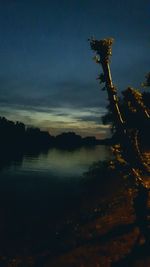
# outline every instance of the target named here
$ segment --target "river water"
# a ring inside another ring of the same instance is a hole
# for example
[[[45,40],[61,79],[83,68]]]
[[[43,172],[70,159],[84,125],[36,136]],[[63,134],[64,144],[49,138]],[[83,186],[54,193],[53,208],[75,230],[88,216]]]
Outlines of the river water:
[[[31,207],[33,203],[38,208],[42,207],[43,210],[45,206],[50,206],[54,207],[56,205],[57,209],[61,198],[61,203],[66,199],[70,199],[79,194],[81,190],[80,182],[81,182],[83,173],[87,171],[94,162],[108,160],[110,157],[110,151],[108,147],[102,146],[96,146],[94,147],[86,148],[84,147],[71,151],[55,149],[51,149],[47,152],[43,153],[26,155],[22,155],[9,162],[9,164],[5,164],[4,168],[1,168],[0,175],[0,197],[5,199],[1,201],[7,202],[11,204],[14,200],[18,201],[17,205],[23,201],[25,206],[25,203],[30,203]],[[35,204],[36,200],[39,206]]]
[[[97,161],[102,161],[110,159],[110,152],[109,148],[105,146],[100,146],[89,147],[91,148],[86,147],[82,147],[78,149],[69,151],[68,150],[50,149],[48,152],[36,154],[31,154],[25,155],[19,160],[17,159],[15,160],[1,172],[1,176],[6,178],[7,177],[15,176],[21,179],[22,176],[28,179],[33,177],[44,177],[49,180],[53,179],[54,175],[56,180],[58,177],[63,179],[71,177],[79,177],[86,171],[87,171],[91,164]]]
[[[80,206],[79,200],[84,191],[84,188],[82,183],[83,177],[83,173],[88,171],[89,167],[95,162],[102,161],[110,159],[110,151],[108,147],[102,146],[97,146],[88,148],[83,147],[72,151],[54,149],[50,149],[48,152],[35,154],[16,156],[13,160],[10,157],[9,160],[2,158],[0,172],[0,211],[1,217],[0,228],[1,240],[0,245],[4,246],[4,240],[12,240],[16,242],[24,242],[29,235],[34,241],[34,234],[40,233],[42,228],[49,227],[48,225],[54,225],[56,221],[63,218],[64,214],[73,210],[77,205]],[[11,250],[14,245],[10,244]],[[8,242],[6,246],[8,249]]]

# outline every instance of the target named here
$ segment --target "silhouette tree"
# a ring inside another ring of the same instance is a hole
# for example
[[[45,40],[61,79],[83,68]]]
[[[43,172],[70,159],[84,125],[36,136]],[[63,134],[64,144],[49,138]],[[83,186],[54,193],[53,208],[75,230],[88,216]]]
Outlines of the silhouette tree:
[[[96,54],[96,63],[101,64],[103,70],[103,74],[99,76],[100,82],[105,82],[105,87],[107,91],[111,116],[117,133],[118,139],[119,144],[120,142],[120,152],[127,163],[130,167],[132,173],[138,181],[140,178],[139,168],[143,171],[149,172],[149,167],[139,148],[138,137],[139,132],[135,126],[134,128],[133,120],[131,121],[131,125],[129,125],[130,117],[131,116],[125,116],[125,112],[123,113],[121,109],[119,99],[117,95],[116,87],[113,85],[110,68],[109,61],[110,63],[110,57],[112,54],[112,47],[113,41],[114,40],[111,38],[100,40],[91,39],[90,42],[91,48]],[[138,115],[145,120],[149,121],[150,116],[142,100],[142,96],[139,92],[132,88],[128,88],[124,93],[124,97],[126,108],[128,111],[128,115],[132,112],[132,115]]]
[[[145,75],[146,80],[143,84],[142,82],[142,86],[145,87],[149,87],[150,85],[150,72],[148,73],[147,73],[146,77]]]

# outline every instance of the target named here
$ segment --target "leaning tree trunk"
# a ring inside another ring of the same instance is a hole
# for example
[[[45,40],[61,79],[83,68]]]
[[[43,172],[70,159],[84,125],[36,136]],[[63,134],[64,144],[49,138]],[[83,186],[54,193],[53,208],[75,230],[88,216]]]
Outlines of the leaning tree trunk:
[[[114,85],[113,85],[110,68],[109,61],[110,63],[110,59],[109,59],[112,54],[112,50],[111,48],[113,43],[113,39],[109,38],[108,39],[104,39],[99,41],[91,38],[90,42],[91,48],[95,51],[97,55],[96,58],[96,62],[100,64],[102,64],[101,65],[103,69],[103,74],[100,75],[99,78],[101,82],[105,82],[105,87],[107,90],[108,98],[115,125],[117,133],[121,136],[121,144],[123,156],[125,160],[128,164],[133,174],[136,178],[140,179],[139,170],[139,169],[146,172],[149,172],[149,167],[144,160],[141,153],[138,145],[137,132],[135,129],[129,130],[119,108],[119,103],[116,89]]]

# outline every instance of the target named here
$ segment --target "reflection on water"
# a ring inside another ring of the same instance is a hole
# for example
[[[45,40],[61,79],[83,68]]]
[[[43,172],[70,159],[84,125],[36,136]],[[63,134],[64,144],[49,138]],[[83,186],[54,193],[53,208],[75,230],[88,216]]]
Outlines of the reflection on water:
[[[96,147],[89,148],[83,147],[79,149],[71,151],[54,149],[50,149],[47,154],[42,153],[37,156],[29,155],[25,155],[23,159],[21,164],[17,164],[17,160],[8,168],[3,171],[3,175],[5,174],[10,175],[14,174],[19,175],[25,175],[29,176],[35,174],[38,176],[47,176],[48,180],[51,176],[62,177],[71,177],[80,176],[83,172],[87,171],[89,166],[94,162],[101,160],[105,160],[110,158],[110,151],[107,147],[103,146],[94,146]]]
[[[56,237],[55,227],[69,214],[78,212],[80,209],[82,196],[84,196],[84,186],[82,182],[82,174],[87,171],[90,165],[96,161],[110,159],[110,152],[108,148],[103,146],[97,146],[92,148],[82,148],[72,151],[68,151],[52,149],[44,153],[32,155],[19,155],[14,158],[9,155],[9,158],[5,157],[3,161],[1,161],[0,182],[0,212],[1,216],[0,229],[1,240],[0,241],[0,251],[4,250],[3,254],[11,252],[14,256],[17,250],[21,255],[26,248],[31,252],[36,249],[43,250],[42,246],[47,246],[46,242],[50,243],[48,246],[55,248],[57,242]]]
[[[3,168],[0,173],[0,209],[8,212],[8,217],[11,216],[11,211],[17,212],[19,217],[27,217],[33,215],[38,217],[45,216],[49,216],[55,220],[58,217],[69,209],[76,205],[79,200],[79,196],[84,192],[84,187],[81,183],[83,172],[87,171],[90,165],[94,162],[101,160],[107,160],[110,156],[110,152],[108,148],[103,146],[98,146],[91,148],[82,148],[73,151],[69,151],[54,149],[49,150],[47,153],[24,155],[17,157]]]
[[[85,187],[81,183],[83,172],[87,171],[90,165],[94,162],[100,160],[104,160],[110,157],[109,149],[103,146],[98,146],[91,148],[82,148],[72,151],[67,151],[55,149],[48,150],[48,153],[43,153],[36,155],[25,155],[19,158],[20,160],[15,160],[0,171],[0,209],[18,212],[18,216],[27,217],[34,214],[36,216],[49,216],[55,220],[55,218],[60,216],[68,209],[72,209],[73,205],[76,205],[79,200],[79,195],[81,195]],[[8,212],[9,217],[11,213],[12,212]]]

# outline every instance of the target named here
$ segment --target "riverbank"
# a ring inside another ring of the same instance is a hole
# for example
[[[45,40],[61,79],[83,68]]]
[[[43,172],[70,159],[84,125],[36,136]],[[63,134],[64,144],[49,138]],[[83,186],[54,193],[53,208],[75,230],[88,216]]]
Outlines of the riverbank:
[[[143,236],[137,243],[139,235],[139,229],[135,222],[135,214],[133,206],[133,200],[136,194],[136,190],[127,188],[123,185],[120,189],[110,196],[109,200],[102,200],[98,194],[94,194],[89,197],[87,195],[83,198],[80,206],[80,210],[73,210],[71,215],[70,213],[64,221],[60,221],[53,230],[53,243],[50,239],[49,233],[47,233],[47,239],[43,240],[40,236],[35,238],[34,242],[31,240],[26,243],[27,246],[23,254],[1,255],[0,260],[1,266],[15,266],[19,267],[23,266],[30,267],[81,267],[107,267],[116,266],[121,267],[126,266],[145,267],[149,267],[150,260],[148,254],[146,256],[146,251],[143,252],[143,246],[145,241]]]
[[[94,209],[89,210],[89,216],[85,222],[73,224],[72,231],[61,240],[64,251],[52,259],[47,260],[43,266],[48,267],[76,267],[80,266],[84,267],[107,267],[116,266],[121,267],[125,266],[146,267],[150,267],[149,247],[146,243],[144,238],[141,234],[138,226],[136,223],[136,218],[133,203],[136,192],[131,189],[125,189],[119,193],[108,202],[107,201],[107,206],[102,212],[102,202],[99,207],[98,201],[93,207]]]
[[[120,267],[126,266],[141,267],[149,267],[149,245],[142,235],[140,237],[140,228],[136,221],[136,213],[134,207],[134,199],[137,193],[136,189],[128,181],[127,177],[123,178],[123,171],[117,169],[107,161],[103,161],[93,165],[81,180],[74,180],[80,184],[73,183],[72,179],[66,189],[69,193],[68,198],[64,190],[62,198],[58,198],[56,206],[50,193],[51,184],[47,183],[42,174],[42,180],[34,179],[24,179],[19,176],[17,180],[9,179],[9,189],[7,179],[5,184],[1,183],[0,206],[1,221],[0,222],[0,266],[7,267],[15,266],[18,267],[82,267]],[[80,187],[79,193],[73,196],[75,189],[75,185]],[[150,189],[150,184],[149,177],[145,178],[145,183]],[[24,189],[28,180],[28,188]],[[62,201],[64,201],[65,211],[63,208]],[[5,189],[8,194],[4,193]]]

